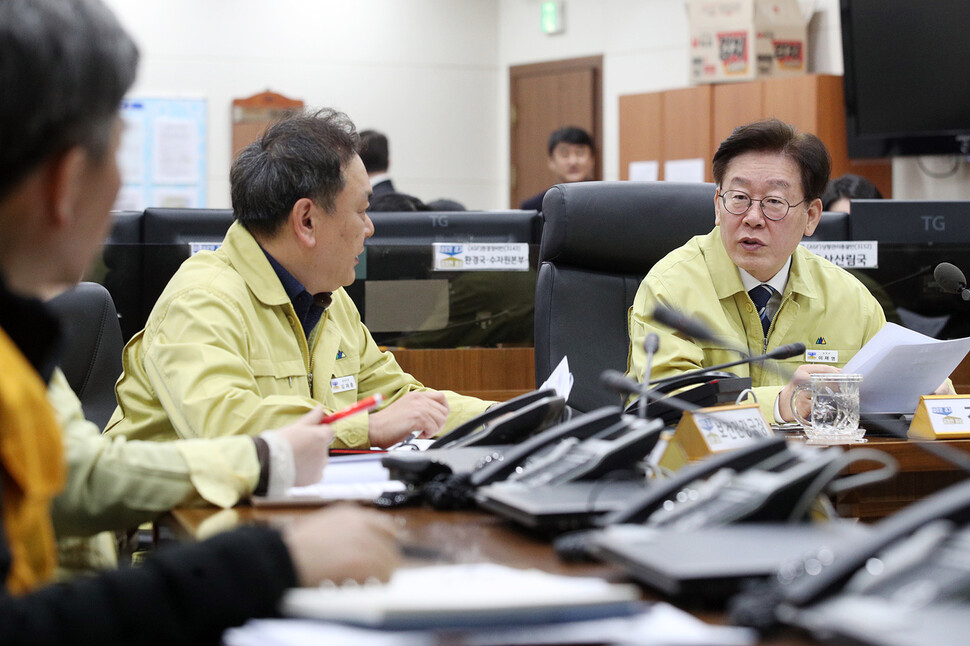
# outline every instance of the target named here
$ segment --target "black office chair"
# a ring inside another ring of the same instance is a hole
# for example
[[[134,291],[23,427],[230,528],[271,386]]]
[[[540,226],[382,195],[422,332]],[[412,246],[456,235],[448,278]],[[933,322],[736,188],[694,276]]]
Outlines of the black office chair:
[[[819,223],[815,231],[811,237],[807,237],[806,240],[813,241],[823,241],[827,242],[836,241],[846,241],[850,239],[849,232],[849,214],[842,212],[822,212]]]
[[[49,304],[62,321],[65,339],[60,365],[69,383],[81,401],[85,417],[103,429],[116,407],[114,385],[122,371],[122,358],[123,342],[121,329],[113,301],[105,288],[97,283],[83,282],[74,288],[52,299]]]
[[[541,384],[566,355],[575,381],[567,404],[582,412],[619,403],[619,397],[602,388],[598,377],[607,368],[625,371],[628,352],[627,314],[642,278],[658,260],[694,236],[708,233],[714,226],[714,184],[699,183],[647,182],[584,182],[553,186],[543,199],[544,223],[540,246],[535,309],[535,351],[536,383]]]

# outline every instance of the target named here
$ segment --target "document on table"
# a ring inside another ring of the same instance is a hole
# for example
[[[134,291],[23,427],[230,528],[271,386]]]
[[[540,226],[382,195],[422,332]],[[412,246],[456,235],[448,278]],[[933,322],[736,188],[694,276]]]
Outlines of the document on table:
[[[920,396],[933,393],[960,363],[970,350],[970,337],[952,340],[938,340],[889,322],[844,366],[843,372],[863,374],[863,379],[860,389],[860,410],[864,413],[893,412],[912,413],[918,405]]]
[[[629,616],[583,621],[571,621],[552,624],[539,622],[528,626],[485,626],[447,630],[450,641],[468,646],[595,644],[603,643],[644,646],[745,646],[756,643],[756,634],[752,629],[710,625],[665,602],[642,604],[640,612]],[[346,644],[356,646],[438,646],[443,642],[441,633],[430,630],[395,631],[360,627],[333,622],[297,619],[251,620],[242,627],[226,631],[222,641],[228,646],[306,646],[322,644]]]
[[[533,569],[523,570],[490,563],[437,565],[418,568],[398,569],[387,584],[381,584],[290,589],[283,597],[279,608],[285,616],[311,618],[393,630],[522,625],[631,615],[639,610],[639,588],[630,584],[614,584],[599,578],[555,575]]]
[[[348,500],[368,501],[373,500],[385,492],[402,490],[405,486],[403,482],[389,479],[389,471],[382,465],[381,460],[387,453],[382,451],[375,452],[331,457],[324,470],[322,479],[316,484],[300,487],[292,487],[282,496],[273,498],[253,496],[253,504],[257,506],[273,506],[318,505],[333,501]]]

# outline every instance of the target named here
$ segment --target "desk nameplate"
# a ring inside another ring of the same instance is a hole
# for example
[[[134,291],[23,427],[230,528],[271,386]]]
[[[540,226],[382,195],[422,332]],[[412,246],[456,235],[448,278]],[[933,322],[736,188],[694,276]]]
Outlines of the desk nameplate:
[[[660,465],[666,468],[676,470],[688,463],[714,453],[740,448],[773,436],[772,431],[756,403],[736,405],[732,404],[704,408],[696,411],[684,413],[660,460]]]
[[[907,435],[913,439],[933,440],[938,439],[957,439],[970,438],[970,396],[950,395],[930,395],[921,397]]]

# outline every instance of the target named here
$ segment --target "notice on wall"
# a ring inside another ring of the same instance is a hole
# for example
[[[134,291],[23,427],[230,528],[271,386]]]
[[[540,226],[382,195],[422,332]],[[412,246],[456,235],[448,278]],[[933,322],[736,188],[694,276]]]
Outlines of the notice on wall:
[[[118,158],[122,177],[122,186],[113,208],[117,210],[142,210],[147,207],[202,208],[206,207],[206,153],[207,113],[205,99],[128,98],[122,102],[121,114],[124,125]]]

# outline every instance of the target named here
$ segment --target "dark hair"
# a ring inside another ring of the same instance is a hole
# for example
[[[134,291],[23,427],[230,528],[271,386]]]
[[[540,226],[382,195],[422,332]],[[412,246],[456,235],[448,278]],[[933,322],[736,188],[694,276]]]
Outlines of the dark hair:
[[[800,168],[802,187],[805,199],[812,200],[821,197],[829,177],[831,163],[829,154],[821,140],[815,135],[798,131],[795,127],[776,119],[767,119],[738,127],[721,143],[713,158],[712,171],[715,182],[720,186],[723,182],[730,162],[739,155],[751,152],[767,152],[776,153],[789,157]]]
[[[354,124],[345,114],[331,109],[322,109],[315,112],[290,116],[274,124],[256,141],[244,148],[235,159],[230,170],[231,198],[235,218],[251,232],[274,236],[298,200],[307,197],[327,212],[334,210],[337,196],[345,185],[344,167],[357,155],[359,140]]]
[[[0,196],[4,195],[37,166],[51,156],[74,146],[82,146],[96,160],[107,152],[121,100],[134,80],[138,58],[137,48],[111,11],[98,0],[3,0],[0,4],[0,170]]]
[[[882,195],[876,186],[867,179],[861,176],[852,174],[846,174],[830,181],[825,190],[822,197],[823,210],[828,210],[833,203],[842,198],[853,199],[883,199]]]
[[[426,205],[417,197],[403,193],[397,192],[386,192],[371,196],[368,211],[375,212],[401,212],[424,211],[430,211],[430,208]]]
[[[383,134],[374,130],[365,130],[360,133],[360,156],[368,173],[386,172],[389,166],[389,146],[387,137]]]
[[[563,143],[588,146],[595,153],[595,146],[591,135],[584,129],[574,126],[566,126],[558,129],[551,133],[549,137],[547,146],[550,157],[558,144]]]

